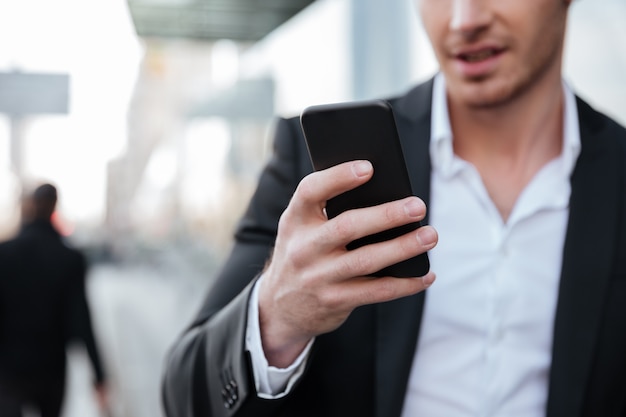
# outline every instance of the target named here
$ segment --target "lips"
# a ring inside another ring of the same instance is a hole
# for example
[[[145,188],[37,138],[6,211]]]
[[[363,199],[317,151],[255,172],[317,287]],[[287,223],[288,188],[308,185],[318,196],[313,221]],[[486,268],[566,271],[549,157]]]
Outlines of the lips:
[[[506,49],[497,45],[483,43],[480,45],[462,47],[452,51],[452,55],[456,71],[461,77],[474,79],[485,77],[497,70],[506,50]]]
[[[497,55],[503,51],[499,48],[485,47],[487,48],[483,48],[465,51],[456,54],[457,59],[472,63],[473,62],[477,62],[485,60]]]

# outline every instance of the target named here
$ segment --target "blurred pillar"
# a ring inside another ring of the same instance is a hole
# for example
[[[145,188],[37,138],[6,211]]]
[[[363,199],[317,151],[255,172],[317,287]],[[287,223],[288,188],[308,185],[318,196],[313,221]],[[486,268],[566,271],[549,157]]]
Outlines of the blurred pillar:
[[[410,30],[410,20],[415,18],[415,12],[412,8],[410,0],[350,0],[351,13],[350,17],[352,48],[352,86],[354,99],[366,99],[401,92],[410,82],[411,71]]]
[[[10,141],[10,161],[13,172],[20,182],[23,180],[22,143],[23,142],[22,137],[23,126],[24,122],[22,117],[14,115],[9,115]]]
[[[252,143],[244,126],[250,124],[264,127],[275,115],[274,101],[275,97],[275,81],[271,78],[257,78],[253,79],[241,79],[229,88],[211,95],[202,103],[197,106],[189,113],[188,117],[222,117],[230,123],[232,145],[229,154],[228,166],[238,175],[252,175],[255,179],[259,169],[255,166],[254,168],[250,166],[251,160],[245,157],[246,150],[258,143],[255,139]],[[259,161],[257,153],[250,159]],[[253,138],[259,137],[254,134]]]

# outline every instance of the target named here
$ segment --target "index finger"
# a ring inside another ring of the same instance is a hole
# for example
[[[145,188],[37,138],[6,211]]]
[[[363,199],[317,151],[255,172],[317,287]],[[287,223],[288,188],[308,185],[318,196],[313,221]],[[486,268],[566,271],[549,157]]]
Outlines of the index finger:
[[[324,170],[317,171],[309,175],[302,179],[295,191],[290,205],[298,212],[309,213],[311,209],[318,212],[325,207],[326,201],[338,195],[355,188],[365,183],[372,177],[373,171],[373,166],[368,160],[357,160],[343,163]]]

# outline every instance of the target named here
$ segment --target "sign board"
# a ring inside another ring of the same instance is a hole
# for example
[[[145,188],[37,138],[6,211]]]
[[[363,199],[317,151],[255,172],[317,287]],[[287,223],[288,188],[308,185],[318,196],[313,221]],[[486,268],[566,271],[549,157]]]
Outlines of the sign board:
[[[0,113],[5,113],[11,116],[17,116],[39,114],[68,114],[69,100],[69,74],[33,73],[15,72],[0,72]]]

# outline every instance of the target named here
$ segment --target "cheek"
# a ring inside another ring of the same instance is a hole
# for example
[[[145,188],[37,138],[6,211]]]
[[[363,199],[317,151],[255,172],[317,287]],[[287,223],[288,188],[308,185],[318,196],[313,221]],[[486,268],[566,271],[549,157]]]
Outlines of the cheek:
[[[447,29],[452,7],[451,2],[454,0],[418,0],[418,6],[417,7],[419,15],[424,26],[427,31],[443,32]]]
[[[532,4],[525,8],[520,8],[518,12],[509,14],[510,19],[508,23],[510,27],[509,31],[514,34],[520,43],[525,43],[530,50],[534,48],[551,49],[553,45],[558,44],[565,30],[565,24],[567,13],[567,9],[563,4],[563,0],[550,0],[536,1],[525,0]]]
[[[420,14],[421,20],[425,31],[435,52],[439,56],[443,51],[443,47],[448,31],[448,23],[449,21],[446,16],[447,10],[444,6],[437,4],[433,5],[433,0],[423,0],[421,1]],[[435,1],[440,1],[444,4],[449,2],[446,0],[434,0]]]
[[[525,36],[518,37],[518,45],[521,49],[521,57],[530,63],[540,67],[552,65],[552,62],[559,60],[559,56],[562,49],[564,38],[564,22],[560,22],[557,18],[548,20],[538,16],[534,20],[537,25],[531,28],[527,28]]]

